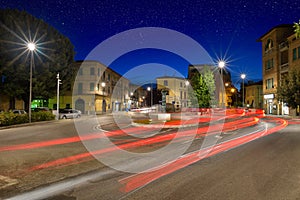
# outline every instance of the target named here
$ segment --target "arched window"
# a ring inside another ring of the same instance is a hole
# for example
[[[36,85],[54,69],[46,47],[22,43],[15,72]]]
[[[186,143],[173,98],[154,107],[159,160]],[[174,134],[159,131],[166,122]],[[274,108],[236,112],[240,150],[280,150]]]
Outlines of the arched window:
[[[268,39],[266,43],[265,50],[266,51],[268,51],[273,48],[273,43],[272,39]]]

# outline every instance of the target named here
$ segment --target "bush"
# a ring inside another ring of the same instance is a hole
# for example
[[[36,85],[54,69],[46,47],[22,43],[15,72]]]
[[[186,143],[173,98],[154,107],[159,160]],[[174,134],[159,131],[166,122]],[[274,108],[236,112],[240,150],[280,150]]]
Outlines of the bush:
[[[28,114],[15,114],[11,112],[3,112],[1,113],[0,114],[0,126],[6,126],[18,124],[27,123],[29,122],[29,118]],[[54,120],[56,116],[49,112],[32,112],[32,122],[45,121]]]
[[[41,111],[39,112],[32,112],[32,117],[31,115],[32,122],[45,121],[53,120],[55,119],[55,115],[54,115],[50,112]]]

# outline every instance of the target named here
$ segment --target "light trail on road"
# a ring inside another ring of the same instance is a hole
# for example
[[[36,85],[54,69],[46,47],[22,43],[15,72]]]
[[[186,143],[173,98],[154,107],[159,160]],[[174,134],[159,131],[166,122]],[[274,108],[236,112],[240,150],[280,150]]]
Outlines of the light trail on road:
[[[124,136],[128,135],[126,133],[136,134],[143,133],[150,130],[149,129],[149,128],[141,126],[142,127],[132,127],[120,130],[117,130],[106,132],[101,131],[93,133],[88,134],[84,136],[78,136],[66,138],[62,138],[46,141],[33,142],[24,144],[20,144],[8,146],[0,147],[0,152],[7,151],[11,151],[22,150],[39,148],[57,145],[59,145],[77,142],[88,140],[98,139],[106,137]],[[218,116],[220,117],[213,117],[196,118],[185,120],[180,120],[169,122],[165,122],[162,126],[163,128],[167,128],[168,126],[193,124],[202,123],[220,120],[223,116]],[[229,115],[224,118],[228,118],[226,119],[243,116],[242,115],[244,114],[236,114],[232,115]]]
[[[143,146],[152,144],[156,144],[164,142],[167,142],[171,140],[175,137],[177,133],[172,133],[164,135],[159,135],[151,138],[147,138],[140,140],[136,141],[132,141],[128,143],[122,144],[115,146],[90,152],[84,153],[62,158],[39,165],[34,166],[29,169],[31,171],[39,170],[47,168],[52,167],[63,165],[71,165],[80,163],[88,161],[93,159],[93,156],[110,152],[122,149],[126,149],[135,148]],[[213,125],[200,128],[197,129],[195,134],[203,137],[209,134],[217,133],[220,131],[231,131],[243,128],[254,125],[258,123],[258,118],[253,117],[249,118],[242,119],[232,122],[227,122],[223,127],[218,124]],[[187,130],[185,131],[181,131],[179,139],[180,138],[184,139],[187,136],[194,135],[196,130]]]
[[[185,167],[206,158],[231,149],[236,147],[247,143],[257,139],[264,136],[268,135],[281,130],[287,126],[288,122],[285,120],[277,118],[273,118],[281,124],[269,129],[253,133],[218,144],[208,148],[203,149],[184,155],[175,161],[164,165],[154,170],[152,169],[147,172],[142,173],[130,176],[125,178],[118,181],[125,186],[120,190],[126,193],[133,191],[150,183],[162,177]]]

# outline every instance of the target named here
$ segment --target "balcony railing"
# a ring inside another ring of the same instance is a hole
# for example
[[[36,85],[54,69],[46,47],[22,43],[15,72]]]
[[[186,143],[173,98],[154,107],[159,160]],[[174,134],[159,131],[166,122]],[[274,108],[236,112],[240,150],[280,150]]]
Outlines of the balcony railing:
[[[285,64],[280,65],[280,70],[283,71],[287,71],[289,67],[289,64],[287,63],[283,63]]]
[[[285,41],[279,44],[279,49],[282,51],[289,48],[289,44],[288,41]]]

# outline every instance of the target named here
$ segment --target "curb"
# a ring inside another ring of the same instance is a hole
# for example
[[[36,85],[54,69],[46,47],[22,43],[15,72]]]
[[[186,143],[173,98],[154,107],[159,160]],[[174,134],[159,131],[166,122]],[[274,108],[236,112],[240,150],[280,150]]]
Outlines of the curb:
[[[46,124],[55,122],[59,122],[59,120],[52,120],[48,121],[43,121],[28,123],[17,124],[13,125],[5,126],[0,127],[0,130],[14,128],[22,127],[31,126],[42,124]]]

